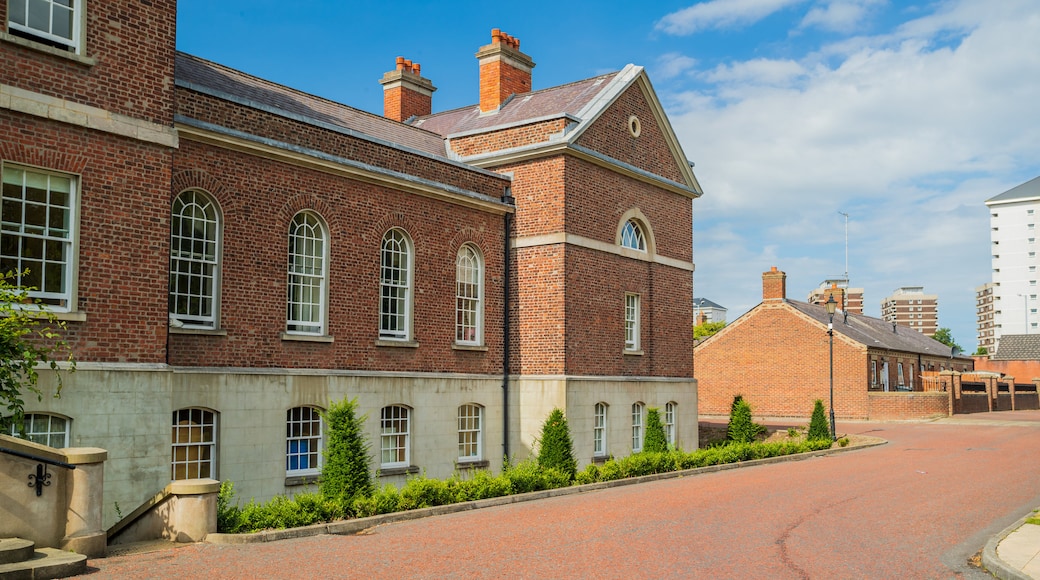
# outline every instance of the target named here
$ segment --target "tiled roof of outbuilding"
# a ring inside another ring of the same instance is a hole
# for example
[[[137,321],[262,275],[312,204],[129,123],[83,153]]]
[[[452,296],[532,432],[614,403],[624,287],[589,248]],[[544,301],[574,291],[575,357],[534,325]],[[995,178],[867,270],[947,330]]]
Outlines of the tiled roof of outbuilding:
[[[878,318],[850,313],[846,319],[840,310],[834,314],[834,331],[869,347],[927,355],[950,356],[951,348],[936,340],[906,326],[894,325]],[[829,317],[824,306],[787,299],[787,304],[824,325],[828,323]]]
[[[991,357],[992,360],[1014,360],[1018,361],[1033,360],[1040,360],[1040,334],[1031,334],[1029,335],[1003,335],[1000,339],[997,351]]]
[[[210,93],[223,98],[231,98],[243,104],[295,117],[302,121],[319,124],[326,124],[380,140],[392,144],[442,158],[447,158],[443,139],[439,135],[284,86],[178,51],[175,63],[175,78],[179,86]]]

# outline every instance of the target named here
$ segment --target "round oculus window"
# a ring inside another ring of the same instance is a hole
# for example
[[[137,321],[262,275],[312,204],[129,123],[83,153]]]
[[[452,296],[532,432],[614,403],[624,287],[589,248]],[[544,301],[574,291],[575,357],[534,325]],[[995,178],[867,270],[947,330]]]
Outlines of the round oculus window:
[[[628,129],[630,133],[634,137],[639,137],[641,132],[641,125],[640,121],[637,116],[633,115],[628,118]]]

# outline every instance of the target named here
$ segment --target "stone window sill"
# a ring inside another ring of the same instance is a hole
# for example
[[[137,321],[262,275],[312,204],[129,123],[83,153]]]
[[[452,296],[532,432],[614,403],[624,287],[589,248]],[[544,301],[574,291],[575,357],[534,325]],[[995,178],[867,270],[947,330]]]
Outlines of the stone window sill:
[[[85,66],[92,67],[97,63],[96,59],[56,48],[49,45],[18,36],[5,32],[0,32],[0,41],[6,42],[69,60]]]
[[[622,353],[626,356],[642,356],[644,355],[644,351],[642,350],[626,350]]]
[[[320,343],[334,343],[334,337],[330,335],[316,335],[298,334],[286,332],[282,332],[280,336],[283,341],[311,342]]]
[[[306,474],[304,475],[299,475],[287,476],[285,480],[285,486],[289,487],[294,486],[298,486],[316,484],[319,479],[319,474]]]
[[[169,329],[169,334],[197,335],[220,336],[227,336],[227,329],[215,329],[195,328],[175,327],[171,326]]]
[[[592,463],[597,464],[603,464],[607,462],[610,458],[608,455],[603,455],[601,456],[593,456],[592,460]]]
[[[410,466],[401,467],[385,468],[380,469],[379,474],[380,477],[385,477],[415,474],[420,472],[420,468],[411,464]]]
[[[461,470],[466,470],[485,469],[489,468],[490,464],[488,460],[461,460],[456,462],[456,469]]]
[[[407,348],[418,348],[419,345],[418,341],[410,340],[396,340],[378,339],[375,344],[378,347]]]
[[[481,345],[473,345],[453,343],[452,348],[454,350],[460,351],[483,352],[487,352],[489,347]]]

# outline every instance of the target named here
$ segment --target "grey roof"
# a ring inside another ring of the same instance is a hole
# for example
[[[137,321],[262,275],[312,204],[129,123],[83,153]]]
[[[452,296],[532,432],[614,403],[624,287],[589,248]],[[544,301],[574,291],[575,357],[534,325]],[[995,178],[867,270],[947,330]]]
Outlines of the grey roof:
[[[447,159],[443,138],[439,135],[281,85],[178,51],[175,62],[175,78],[178,85],[281,114],[309,123],[330,125],[391,144]]]
[[[849,313],[847,320],[840,311],[834,314],[834,331],[869,347],[926,355],[950,356],[951,351],[950,347],[909,327],[893,324],[877,318]],[[824,306],[787,299],[788,304],[800,312],[825,325],[829,322],[829,317]]]
[[[481,115],[479,105],[475,105],[425,116],[412,122],[413,126],[422,128],[444,136],[506,125],[515,125],[540,119],[578,115],[586,105],[590,103],[619,72],[612,73],[546,89],[515,95],[504,104],[497,113]]]
[[[713,308],[723,310],[727,310],[726,308],[710,300],[703,298],[693,298],[693,306],[696,308]]]
[[[1028,335],[1003,335],[1000,339],[997,351],[991,357],[992,360],[1040,360],[1040,334],[1032,334]]]
[[[986,200],[985,204],[998,203],[1006,203],[1020,200],[1035,199],[1040,199],[1040,176],[1015,187],[1005,192]]]

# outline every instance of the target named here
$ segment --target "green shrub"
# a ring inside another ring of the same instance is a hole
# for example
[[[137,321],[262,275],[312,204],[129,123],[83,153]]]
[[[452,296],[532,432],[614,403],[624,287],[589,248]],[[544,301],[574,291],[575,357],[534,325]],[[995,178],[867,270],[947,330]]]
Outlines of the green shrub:
[[[573,480],[577,469],[577,463],[574,457],[572,442],[566,417],[560,409],[554,408],[542,427],[537,463],[543,469],[554,468],[568,475],[569,480]]]
[[[221,533],[237,533],[241,527],[241,509],[238,507],[237,502],[233,503],[235,494],[232,481],[228,480],[221,482],[217,498],[217,531]]]
[[[812,414],[807,437],[810,440],[831,440],[830,428],[822,400],[818,399],[815,402]]]
[[[727,440],[731,442],[744,443],[750,443],[755,441],[758,436],[766,431],[764,427],[753,422],[752,417],[752,410],[749,404],[745,401],[741,395],[737,395],[732,403],[729,423],[727,427]]]
[[[400,492],[399,511],[403,511],[449,504],[454,501],[447,482],[443,480],[428,478],[424,476],[410,478]]]
[[[836,442],[840,445],[839,446],[844,448],[844,447],[848,446],[850,442],[848,438],[846,437],[842,437]]]
[[[365,517],[399,511],[399,506],[401,498],[397,488],[391,484],[386,484],[384,487],[369,496],[360,496],[355,498],[352,504],[352,509],[357,517]]]
[[[588,464],[585,469],[577,473],[575,479],[575,483],[580,485],[598,482],[599,472],[599,468],[594,464]]]
[[[369,446],[364,435],[363,426],[366,416],[357,416],[357,407],[356,400],[342,400],[330,404],[327,412],[323,413],[326,427],[326,443],[324,451],[324,463],[319,481],[319,490],[321,495],[343,506],[352,506],[356,498],[370,495],[374,489],[369,464]]]
[[[479,500],[509,495],[512,491],[511,481],[503,475],[495,476],[488,470],[477,470],[469,479],[451,478],[448,482],[449,490],[455,502]]]
[[[658,453],[668,451],[668,443],[663,424],[661,422],[659,409],[650,407],[647,411],[647,421],[643,447],[643,452]]]
[[[798,432],[797,428],[793,427],[789,427],[787,430],[788,435],[790,438],[794,438],[798,436]]]
[[[529,459],[508,468],[503,474],[510,482],[513,493],[525,493],[569,486],[574,476],[555,467],[542,468],[533,460]]]

